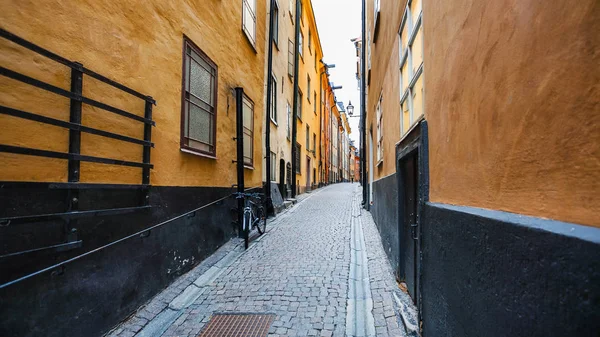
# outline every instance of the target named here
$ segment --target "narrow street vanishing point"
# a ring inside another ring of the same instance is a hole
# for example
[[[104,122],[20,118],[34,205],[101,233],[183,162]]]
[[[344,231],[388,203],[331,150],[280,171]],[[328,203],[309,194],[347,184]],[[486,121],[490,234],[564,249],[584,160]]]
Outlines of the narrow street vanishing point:
[[[377,230],[369,213],[360,207],[361,194],[358,184],[345,183],[327,187],[307,196],[300,203],[277,219],[266,236],[257,239],[245,253],[240,241],[234,239],[197,267],[181,277],[134,314],[131,318],[111,332],[108,336],[197,336],[213,314],[223,312],[246,313],[269,313],[276,315],[269,331],[269,336],[406,336],[399,312],[400,303],[408,304],[407,295],[397,289],[391,267],[385,256]],[[406,302],[398,302],[403,297]]]

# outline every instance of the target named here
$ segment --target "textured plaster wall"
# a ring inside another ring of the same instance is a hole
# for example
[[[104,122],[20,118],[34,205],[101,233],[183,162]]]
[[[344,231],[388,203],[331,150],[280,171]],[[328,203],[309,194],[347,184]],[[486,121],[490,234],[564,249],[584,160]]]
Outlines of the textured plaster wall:
[[[319,76],[318,72],[319,60],[323,57],[317,31],[312,5],[305,1],[303,4],[303,10],[301,24],[301,31],[303,35],[303,55],[299,59],[299,88],[302,93],[302,111],[301,118],[297,122],[297,141],[301,146],[300,157],[301,173],[296,175],[296,179],[303,192],[308,184],[307,165],[307,156],[310,157],[310,183],[318,183],[319,175],[317,171],[317,179],[315,179],[313,169],[318,168],[318,160],[320,153],[317,145],[314,156],[308,149],[306,142],[306,126],[310,125],[310,151],[313,147],[313,133],[318,135],[320,124],[318,103],[320,99],[319,86]],[[307,74],[310,78],[311,82],[310,92],[307,92]],[[312,40],[311,49],[309,50],[309,30],[310,28]],[[315,53],[319,54],[316,59],[317,67],[315,67]],[[314,92],[317,92],[317,101],[314,100]],[[294,31],[292,31],[291,40],[294,41]],[[316,115],[314,108],[315,103],[317,106]],[[292,84],[292,96],[293,94],[293,82]],[[293,100],[289,103],[293,104]]]
[[[273,73],[276,77],[277,83],[276,104],[277,102],[277,124],[270,122],[271,128],[270,132],[271,142],[271,151],[277,153],[276,171],[277,175],[274,179],[279,183],[279,173],[280,165],[279,160],[283,158],[286,163],[291,163],[291,140],[287,136],[288,119],[287,112],[287,103],[292,107],[293,97],[293,83],[292,78],[288,76],[288,41],[293,40],[294,34],[294,27],[290,18],[289,1],[281,1],[279,4],[279,25],[278,44],[273,46]],[[265,55],[265,77],[267,73],[267,55]],[[266,23],[268,27],[269,15],[266,15]]]
[[[0,15],[0,26],[5,29],[69,59],[83,63],[86,67],[156,99],[153,116],[157,125],[153,130],[152,139],[156,145],[152,152],[152,184],[176,186],[229,186],[236,182],[235,165],[231,162],[235,157],[235,103],[232,89],[240,85],[254,102],[254,170],[246,170],[246,186],[257,186],[261,184],[262,133],[264,104],[264,60],[266,9],[266,0],[257,1],[256,51],[250,44],[242,31],[242,2],[213,0],[137,1],[19,1],[5,0]],[[183,35],[188,37],[218,65],[217,129],[216,160],[180,152],[182,60]],[[1,115],[0,143],[68,152],[68,130]],[[69,100],[2,77],[0,81],[0,104],[65,120],[69,119]],[[70,69],[2,40],[0,59],[2,66],[51,83],[67,90],[70,86]],[[0,180],[49,181],[66,181],[67,162],[63,160],[0,154],[0,160],[3,164]],[[141,161],[142,147],[91,135],[82,134],[82,153],[96,156]],[[126,118],[84,105],[83,121],[86,125],[139,138],[143,137],[143,126]],[[141,169],[98,164],[81,163],[81,180],[87,182],[124,183],[141,183]],[[84,95],[143,116],[143,101],[84,76]]]
[[[424,2],[426,111],[430,129],[430,153],[431,201],[501,210],[600,227],[600,75],[600,3],[594,0],[568,1],[524,2],[503,0],[487,2],[465,0],[445,1],[432,0]]]
[[[370,81],[367,88],[368,99],[367,104],[367,133],[372,129],[373,137],[373,169],[373,180],[375,181],[392,174],[396,172],[395,155],[395,145],[400,139],[400,114],[401,108],[400,104],[399,71],[399,46],[398,31],[406,4],[406,0],[390,1],[381,1],[380,8],[378,38],[373,44],[374,23],[373,10],[373,1],[369,0],[367,4],[367,32],[371,31],[371,60]],[[376,109],[380,95],[384,95],[381,105],[383,117],[383,161],[377,165],[377,114]],[[368,153],[370,147],[367,147],[367,158],[371,158]]]

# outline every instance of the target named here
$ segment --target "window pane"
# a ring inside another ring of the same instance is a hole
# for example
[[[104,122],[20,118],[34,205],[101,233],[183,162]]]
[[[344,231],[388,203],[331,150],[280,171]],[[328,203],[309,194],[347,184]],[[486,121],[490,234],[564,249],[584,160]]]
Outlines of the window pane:
[[[406,49],[408,44],[409,34],[409,22],[405,22],[404,26],[401,33],[401,49],[403,53]]]
[[[189,124],[189,135],[188,137],[201,142],[212,145],[212,115],[190,103]]]
[[[253,44],[255,41],[255,20],[253,8],[254,0],[244,0],[243,11],[243,22],[244,30]]]
[[[408,104],[409,99],[407,96],[407,99],[403,102],[402,107],[402,116],[403,125],[402,132],[403,134],[407,132],[410,126],[410,118]]]
[[[410,7],[410,12],[412,16],[412,20],[413,24],[416,22],[418,17],[421,10],[421,0],[412,0]]]
[[[253,114],[252,109],[248,102],[244,99],[243,108],[243,124],[244,128],[246,128],[252,130],[253,126]]]
[[[252,137],[248,134],[244,134],[243,139],[244,145],[243,143],[244,151],[243,150],[244,158],[244,163],[252,165],[252,155],[253,157],[252,148]]]
[[[205,102],[212,105],[212,97],[211,93],[212,89],[212,76],[206,69],[192,59],[191,63],[190,80],[190,92],[201,99]]]
[[[409,75],[408,62],[406,62],[403,66],[401,70],[401,77],[402,81],[401,86],[401,93],[400,91],[401,96],[404,95],[409,83]]]
[[[422,63],[423,61],[423,37],[422,28],[420,27],[416,34],[415,39],[412,46],[411,47],[413,74],[417,72],[416,71]]]
[[[417,80],[412,90],[413,98],[412,107],[413,105],[413,115],[414,121],[423,114],[424,109],[423,90],[423,75],[421,74]]]

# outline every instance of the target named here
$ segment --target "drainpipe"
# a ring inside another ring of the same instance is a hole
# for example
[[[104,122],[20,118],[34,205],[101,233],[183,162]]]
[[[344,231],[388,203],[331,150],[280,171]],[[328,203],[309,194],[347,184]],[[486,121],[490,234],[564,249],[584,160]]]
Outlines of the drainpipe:
[[[361,118],[360,125],[362,126],[360,131],[361,133],[361,168],[362,182],[363,198],[362,202],[363,206],[367,206],[367,185],[366,162],[366,104],[365,100],[366,88],[366,50],[367,46],[366,27],[366,0],[362,0],[362,41],[361,64],[361,89],[360,87],[361,95]]]
[[[296,0],[295,31],[295,37],[294,68],[293,95],[294,93],[293,102],[292,131],[292,177],[293,175],[292,184],[292,198],[296,198],[296,190],[297,186],[296,181],[296,156],[301,155],[297,153],[297,118],[298,110],[299,70],[299,44],[300,26],[301,14],[300,0]]]
[[[272,210],[271,187],[271,159],[270,152],[271,154],[270,141],[270,116],[272,100],[272,70],[273,48],[273,36],[274,14],[273,8],[275,0],[270,0],[269,36],[268,45],[267,87],[266,112],[265,148],[266,152],[266,172],[265,197],[265,209],[268,214],[270,208]]]
[[[235,88],[236,98],[236,132],[237,158],[236,162],[237,166],[237,193],[244,193],[244,163],[243,150],[243,100],[244,90],[240,87]],[[243,214],[244,202],[244,198],[237,198],[238,215],[238,226],[240,233],[242,233]],[[248,231],[243,231],[246,235]]]

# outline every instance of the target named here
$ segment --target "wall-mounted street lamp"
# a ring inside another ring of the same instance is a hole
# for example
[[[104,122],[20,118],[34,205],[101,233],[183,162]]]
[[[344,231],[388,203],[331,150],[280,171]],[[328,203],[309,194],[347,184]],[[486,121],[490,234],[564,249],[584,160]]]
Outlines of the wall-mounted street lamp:
[[[346,108],[347,111],[349,116],[353,116],[354,107],[351,103],[351,101],[349,101],[349,103],[347,107]]]

